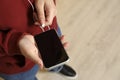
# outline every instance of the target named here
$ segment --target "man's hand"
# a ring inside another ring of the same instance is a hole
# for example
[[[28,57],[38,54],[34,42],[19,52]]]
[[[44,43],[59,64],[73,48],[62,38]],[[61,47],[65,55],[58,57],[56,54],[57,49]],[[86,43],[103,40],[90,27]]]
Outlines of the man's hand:
[[[35,44],[35,41],[33,36],[31,35],[24,35],[20,40],[18,44],[19,47],[22,54],[27,58],[31,60],[40,66],[41,70],[43,67],[43,62],[41,58],[40,57],[39,51],[38,50]]]
[[[51,25],[54,17],[56,16],[56,8],[55,4],[53,0],[35,0],[35,6],[37,11],[37,15],[35,14],[34,13],[35,18],[36,18],[38,19],[34,19],[38,21],[35,21],[35,24],[39,25],[43,26],[42,27]],[[37,16],[38,17],[36,17],[36,16]]]

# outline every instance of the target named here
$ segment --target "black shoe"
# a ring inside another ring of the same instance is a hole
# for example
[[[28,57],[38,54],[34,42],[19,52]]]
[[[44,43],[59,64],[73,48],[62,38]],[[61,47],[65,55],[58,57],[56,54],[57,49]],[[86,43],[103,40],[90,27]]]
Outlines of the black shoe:
[[[72,79],[75,79],[77,76],[76,72],[69,66],[67,65],[63,65],[63,67],[59,73],[60,73],[65,76]]]

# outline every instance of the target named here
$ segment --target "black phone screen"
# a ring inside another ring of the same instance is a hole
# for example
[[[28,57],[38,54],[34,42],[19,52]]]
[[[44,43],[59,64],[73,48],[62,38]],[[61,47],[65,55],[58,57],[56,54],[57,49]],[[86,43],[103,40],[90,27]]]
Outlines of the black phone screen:
[[[55,30],[54,29],[50,29],[52,30],[49,30],[40,34],[34,36],[35,40],[37,44],[37,46],[40,52],[43,62],[45,67],[48,68],[55,65],[59,64],[68,60],[69,58],[60,40]]]

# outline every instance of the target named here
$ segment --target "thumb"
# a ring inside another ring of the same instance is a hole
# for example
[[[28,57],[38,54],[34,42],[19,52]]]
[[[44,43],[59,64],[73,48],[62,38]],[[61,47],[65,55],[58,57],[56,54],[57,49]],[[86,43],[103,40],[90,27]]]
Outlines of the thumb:
[[[41,69],[43,69],[43,62],[41,58],[40,57],[36,57],[35,60],[32,60],[37,64],[38,64]]]

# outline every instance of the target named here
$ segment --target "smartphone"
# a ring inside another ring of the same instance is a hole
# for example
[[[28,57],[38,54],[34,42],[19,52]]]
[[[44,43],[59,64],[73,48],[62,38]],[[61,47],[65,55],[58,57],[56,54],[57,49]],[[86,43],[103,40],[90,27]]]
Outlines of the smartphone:
[[[62,43],[61,42],[61,41],[56,32],[54,29],[49,30],[47,31],[34,36],[35,40],[37,44],[38,49],[39,49],[40,54],[44,64],[44,67],[49,70],[58,66],[65,64],[65,61],[66,63],[69,59],[69,55],[68,57],[66,50],[64,48]]]

